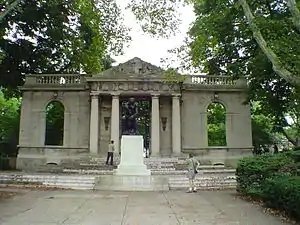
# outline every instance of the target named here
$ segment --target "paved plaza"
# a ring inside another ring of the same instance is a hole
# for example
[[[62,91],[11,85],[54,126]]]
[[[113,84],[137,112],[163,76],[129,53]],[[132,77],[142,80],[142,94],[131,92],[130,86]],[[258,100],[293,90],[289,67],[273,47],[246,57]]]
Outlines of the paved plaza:
[[[237,224],[248,225],[272,225],[287,224],[280,221],[280,219],[270,215],[264,214],[262,209],[259,207],[235,197],[235,192],[224,191],[222,192],[202,192],[189,194],[182,192],[118,192],[72,191],[22,191],[24,192],[12,198],[0,200],[0,224],[3,225],[197,225],[213,225],[217,224],[224,225],[233,225]]]

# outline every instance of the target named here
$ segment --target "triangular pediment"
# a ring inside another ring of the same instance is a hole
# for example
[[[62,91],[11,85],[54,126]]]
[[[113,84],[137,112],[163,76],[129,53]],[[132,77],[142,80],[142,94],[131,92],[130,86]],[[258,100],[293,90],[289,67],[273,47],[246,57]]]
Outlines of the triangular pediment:
[[[155,77],[160,76],[163,74],[164,70],[156,66],[144,61],[139,58],[136,57],[124,63],[122,63],[107,70],[101,73],[93,76],[96,77],[101,77],[120,78],[137,78],[146,76],[149,77]]]

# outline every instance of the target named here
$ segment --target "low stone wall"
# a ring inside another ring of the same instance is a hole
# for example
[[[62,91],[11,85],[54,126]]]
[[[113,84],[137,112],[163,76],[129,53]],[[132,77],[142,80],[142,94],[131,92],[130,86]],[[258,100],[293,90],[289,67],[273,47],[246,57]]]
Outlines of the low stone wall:
[[[55,164],[60,165],[61,161],[67,159],[75,159],[81,156],[89,153],[89,148],[73,148],[60,146],[28,147],[19,147],[19,153],[17,157],[16,168],[19,170],[31,171],[35,171],[38,167],[49,164]]]
[[[251,148],[237,148],[215,147],[211,147],[213,148],[189,149],[183,149],[182,152],[186,154],[192,153],[201,163],[202,164],[210,164],[214,165],[221,164],[235,168],[236,168],[238,160],[244,157],[251,156],[253,155],[253,149]]]

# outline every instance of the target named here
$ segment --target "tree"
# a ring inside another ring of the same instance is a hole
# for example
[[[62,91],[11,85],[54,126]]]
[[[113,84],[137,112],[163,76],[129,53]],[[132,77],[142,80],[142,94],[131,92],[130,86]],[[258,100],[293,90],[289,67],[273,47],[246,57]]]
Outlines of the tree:
[[[16,8],[21,1],[22,0],[16,0],[14,1],[8,5],[6,9],[5,9],[1,12],[0,13],[0,23],[5,17],[6,16],[12,11]]]
[[[271,45],[269,45],[261,33],[260,29],[255,21],[255,18],[251,11],[250,7],[246,0],[239,0],[244,12],[246,18],[253,33],[253,36],[261,49],[272,64],[274,72],[284,79],[290,83],[295,85],[300,86],[300,78],[299,73],[294,74],[292,68],[291,71],[287,68],[291,67],[291,65],[285,65],[281,62],[280,58],[280,54],[275,54],[276,46],[273,51]],[[290,11],[292,16],[292,20],[296,30],[290,29],[289,35],[293,35],[294,31],[300,34],[300,13],[296,5],[295,0],[287,0],[287,6]],[[277,11],[281,10],[285,10],[283,7],[284,3],[279,2],[281,3],[277,4],[276,3]],[[272,8],[271,1],[267,1],[268,7]]]
[[[71,1],[55,0],[44,1],[40,0],[27,0],[19,3],[22,12],[13,11],[4,18],[0,24],[0,44],[0,52],[4,55],[0,67],[0,85],[14,91],[18,86],[23,84],[25,74],[40,73],[77,73],[84,72],[93,74],[101,71],[104,68],[103,61],[108,55],[121,52],[124,44],[131,39],[128,36],[128,29],[123,25],[120,10],[114,0],[102,0],[98,1],[78,0]],[[6,8],[8,3],[3,4]]]
[[[239,7],[232,1],[219,0],[213,1],[204,0],[195,2],[195,12],[197,16],[196,20],[189,31],[189,39],[186,43],[186,48],[180,48],[188,52],[194,67],[205,73],[215,75],[229,75],[234,78],[243,77],[247,78],[249,86],[249,101],[258,102],[264,106],[259,112],[267,117],[272,118],[274,126],[273,130],[282,132],[291,142],[296,143],[285,131],[287,127],[293,126],[287,120],[287,116],[292,114],[294,118],[299,118],[300,114],[299,107],[299,90],[297,86],[283,78],[274,72],[272,65],[253,37],[252,32],[244,18],[244,13],[241,7]],[[295,32],[293,23],[289,17],[290,13],[286,8],[277,6],[273,1],[268,2],[259,0],[251,2],[256,8],[256,14],[255,21],[261,28],[262,34],[266,37],[276,53],[289,69],[294,71],[295,75],[299,76],[299,57],[300,53],[299,44],[299,34]]]
[[[247,25],[253,33],[253,37],[265,55],[272,64],[275,73],[282,78],[293,85],[300,86],[300,78],[298,68],[294,63],[297,56],[290,54],[292,60],[287,60],[282,54],[282,52],[291,53],[290,50],[285,49],[286,43],[280,41],[275,44],[275,38],[271,39],[264,34],[264,30],[269,30],[267,26],[260,26],[262,21],[267,22],[278,28],[281,22],[289,25],[287,29],[289,30],[288,36],[284,36],[285,40],[288,37],[293,38],[297,38],[300,33],[300,13],[295,0],[269,0],[265,1],[261,0],[252,0],[249,7],[247,0],[237,0],[233,1],[219,0],[215,0],[211,1],[207,0],[181,0],[161,1],[161,4],[157,4],[157,1],[148,1],[134,0],[130,5],[136,17],[141,23],[143,30],[151,34],[165,36],[169,33],[174,33],[179,23],[177,6],[184,3],[190,3],[194,4],[195,11],[198,16],[205,20],[206,15],[211,9],[216,16],[215,20],[224,19],[227,17],[232,17],[236,19],[236,23],[231,24],[231,26],[237,28],[241,20],[245,17],[247,21]],[[214,9],[219,9],[225,6],[228,7],[228,10],[223,10],[217,15],[218,11]],[[278,14],[284,15],[284,20],[278,20]],[[230,11],[237,11],[231,16],[226,13]],[[201,24],[197,23],[198,26],[193,28],[200,30]],[[251,11],[250,6],[254,8],[255,16]],[[243,11],[238,10],[240,4]],[[204,14],[199,14],[202,8]],[[207,61],[213,65],[213,61]],[[277,18],[272,16],[277,14]],[[292,19],[289,18],[291,15]]]
[[[20,104],[20,99],[14,98],[8,99],[8,100],[4,98],[4,94],[0,90],[0,153],[10,155],[16,155],[17,146],[18,142],[19,126],[20,114],[19,110]]]

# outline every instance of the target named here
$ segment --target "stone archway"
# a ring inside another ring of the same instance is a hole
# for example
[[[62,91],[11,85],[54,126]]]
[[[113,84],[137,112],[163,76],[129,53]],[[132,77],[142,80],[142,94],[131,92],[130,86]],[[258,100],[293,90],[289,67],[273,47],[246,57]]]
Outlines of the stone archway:
[[[226,121],[226,109],[225,107],[222,103],[215,101],[211,103],[210,103],[207,108],[207,130],[208,146],[210,147],[214,147],[216,146],[221,147],[227,146]]]
[[[55,100],[50,102],[49,102],[46,107],[46,116],[45,137],[45,145],[59,146],[63,146],[64,134],[64,122],[65,120],[64,115],[65,109],[64,104],[59,101]]]

